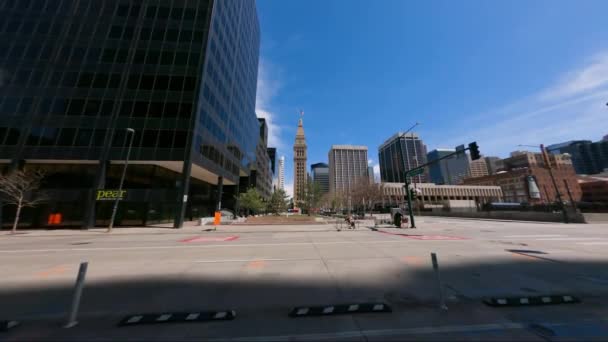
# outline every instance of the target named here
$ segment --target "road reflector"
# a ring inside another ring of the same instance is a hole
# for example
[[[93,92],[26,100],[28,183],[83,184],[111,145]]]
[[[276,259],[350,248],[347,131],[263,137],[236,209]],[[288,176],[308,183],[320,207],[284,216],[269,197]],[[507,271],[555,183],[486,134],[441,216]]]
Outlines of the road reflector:
[[[522,306],[545,305],[567,304],[571,304],[580,302],[580,299],[571,295],[543,295],[545,296],[523,297],[513,297],[491,298],[487,298],[482,301],[489,306]]]
[[[193,313],[189,314],[186,318],[186,320],[195,320],[201,315],[198,313]]]
[[[323,313],[326,314],[332,313],[334,311],[334,307],[332,306],[328,307],[327,307],[323,309]]]
[[[342,314],[365,313],[369,313],[392,312],[391,307],[384,303],[357,303],[355,304],[344,304],[324,306],[306,307],[297,307],[292,309],[289,314],[290,317],[322,316]]]
[[[143,317],[144,316],[132,316],[132,317],[128,319],[126,323],[129,323],[130,324],[139,322]]]
[[[165,313],[159,314],[144,314],[132,315],[125,318],[118,323],[119,326],[124,326],[146,324],[159,324],[170,323],[193,322],[218,321],[219,320],[233,320],[236,316],[236,312],[233,310],[227,310],[223,311],[190,312]]]
[[[170,319],[172,315],[170,314],[164,314],[160,316],[157,319],[157,321],[165,321],[169,320],[169,317]]]

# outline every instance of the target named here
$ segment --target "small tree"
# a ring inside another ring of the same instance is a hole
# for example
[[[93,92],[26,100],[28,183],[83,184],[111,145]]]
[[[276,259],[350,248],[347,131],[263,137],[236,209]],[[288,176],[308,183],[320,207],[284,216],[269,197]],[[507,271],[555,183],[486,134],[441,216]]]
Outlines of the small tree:
[[[263,210],[265,206],[260,195],[255,188],[251,187],[245,193],[241,193],[238,198],[239,207],[247,211],[248,212],[257,213]]]
[[[288,201],[288,197],[283,189],[277,189],[272,195],[268,203],[267,210],[273,214],[278,215],[279,213],[287,211]]]
[[[309,215],[310,215],[311,211],[317,208],[321,202],[323,196],[321,190],[320,185],[316,182],[309,180],[305,185],[300,192],[298,196],[299,201],[299,207]]]
[[[38,190],[44,177],[44,173],[40,171],[26,172],[28,171],[16,171],[5,175],[0,175],[0,192],[3,196],[5,202],[16,206],[16,212],[11,233],[15,233],[18,225],[22,208],[27,207],[34,207],[46,200],[46,196]]]

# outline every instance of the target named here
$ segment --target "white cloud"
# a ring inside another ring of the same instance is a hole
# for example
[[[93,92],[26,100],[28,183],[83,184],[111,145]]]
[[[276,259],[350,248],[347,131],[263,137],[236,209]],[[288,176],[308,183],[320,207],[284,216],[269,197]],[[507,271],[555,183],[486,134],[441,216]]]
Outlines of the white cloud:
[[[271,100],[277,95],[281,85],[280,81],[276,76],[276,74],[271,74],[272,66],[263,59],[260,59],[258,74],[256,104],[256,113],[258,117],[265,118],[268,126],[268,143],[270,147],[275,147],[279,150],[283,150],[286,146],[281,137],[282,128],[278,123],[277,117],[271,107]]]
[[[596,55],[589,59],[586,65],[576,70],[566,73],[557,84],[542,92],[540,96],[542,100],[547,100],[558,99],[575,95],[590,91],[608,85],[608,52],[604,52]]]
[[[608,113],[605,103],[608,96],[608,53],[595,56],[580,68],[565,73],[555,84],[551,84],[537,94],[533,94],[496,110],[487,112],[473,118],[468,122],[474,122],[470,129],[448,141],[441,141],[441,145],[458,145],[464,139],[477,140],[483,154],[488,155],[496,154],[505,156],[511,151],[518,149],[517,144],[552,144],[574,139],[587,139],[594,140],[608,133],[608,129],[605,124]]]

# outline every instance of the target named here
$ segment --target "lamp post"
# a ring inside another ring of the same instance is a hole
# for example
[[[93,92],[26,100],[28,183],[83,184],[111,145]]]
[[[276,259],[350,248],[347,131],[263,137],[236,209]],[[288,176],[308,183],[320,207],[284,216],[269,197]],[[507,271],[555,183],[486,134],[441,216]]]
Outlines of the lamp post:
[[[127,133],[125,137],[125,146],[126,144],[126,140],[130,135],[128,148],[124,166],[120,180],[118,191],[118,195],[115,200],[111,216],[110,221],[107,232],[111,232],[113,227],[116,214],[119,202],[122,196],[122,189],[127,168],[134,137],[135,130],[131,128],[126,128]]]
[[[567,215],[566,209],[562,200],[561,194],[558,188],[552,169],[547,153],[546,149],[542,143],[540,146],[530,145],[519,144],[518,146],[527,147],[531,147],[540,148],[543,159],[546,165],[545,165],[548,171],[554,187],[556,194],[557,199],[561,208],[563,215],[564,223],[569,223],[568,213]]]
[[[408,211],[410,219],[410,228],[416,228],[415,223],[412,206],[411,196],[409,186],[409,182],[407,178],[407,171],[404,178],[405,182],[406,200],[407,198]],[[421,123],[415,121],[415,124],[410,127],[403,135],[405,137],[407,133],[411,131]],[[407,162],[409,165],[409,153],[407,149],[407,143],[406,146],[406,150]],[[413,131],[412,133],[412,142],[414,145],[414,154],[415,152],[415,146],[413,138]],[[416,159],[416,166],[418,166],[417,157]],[[415,181],[414,186],[415,188]]]

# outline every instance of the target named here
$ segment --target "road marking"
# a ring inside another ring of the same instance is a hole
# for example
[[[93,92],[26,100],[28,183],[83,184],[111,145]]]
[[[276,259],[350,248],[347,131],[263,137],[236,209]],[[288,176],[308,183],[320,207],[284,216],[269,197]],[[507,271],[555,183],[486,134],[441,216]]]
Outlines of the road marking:
[[[83,252],[106,251],[131,250],[144,250],[167,249],[180,249],[213,248],[253,247],[287,246],[311,246],[314,244],[310,242],[303,242],[301,243],[296,242],[292,243],[273,243],[251,244],[234,244],[212,245],[183,245],[160,246],[142,246],[120,247],[103,247],[81,248],[41,249],[34,249],[4,250],[0,250],[0,254],[40,253],[59,252]],[[332,245],[355,244],[382,244],[386,243],[390,244],[395,243],[411,243],[411,241],[407,239],[396,239],[394,240],[360,241],[343,241],[321,242],[314,242],[315,245]]]
[[[544,235],[516,235],[502,236],[505,238],[534,238],[553,237],[563,237],[568,235],[550,234],[546,234]]]
[[[359,305],[355,304],[354,305],[350,305],[348,308],[349,313],[351,311],[357,311],[359,309]]]
[[[322,312],[325,314],[328,314],[333,312],[334,311],[334,307],[332,306],[328,307],[325,307]]]
[[[608,245],[608,241],[596,241],[594,242],[579,242],[575,244],[584,245]]]
[[[585,241],[596,240],[600,240],[603,238],[593,237],[588,238],[580,237],[581,238],[575,237],[567,237],[565,238],[549,238],[535,239],[535,241]]]
[[[292,261],[321,260],[317,258],[316,259],[312,258],[299,258],[287,259],[273,258],[269,258],[267,259],[235,259],[213,260],[206,260],[194,261],[194,263],[237,263],[248,262],[250,263],[258,261],[258,262],[273,261]]]
[[[37,277],[41,277],[45,278],[52,275],[57,275],[65,273],[67,269],[65,265],[58,265],[60,266],[53,267],[45,271],[39,272],[35,274]]]
[[[280,341],[305,340],[333,340],[345,338],[395,336],[402,335],[423,334],[469,332],[478,332],[496,330],[501,330],[524,329],[528,326],[524,324],[516,323],[497,323],[495,324],[465,325],[453,326],[427,327],[396,329],[363,330],[359,331],[348,331],[328,333],[289,335],[260,336],[213,339],[206,339],[209,341]]]
[[[258,260],[256,259],[248,263],[247,267],[250,268],[257,269],[261,269],[265,267],[265,261],[263,260]]]
[[[406,256],[402,258],[403,262],[413,265],[420,265],[422,264],[422,260],[420,257],[416,256]]]

